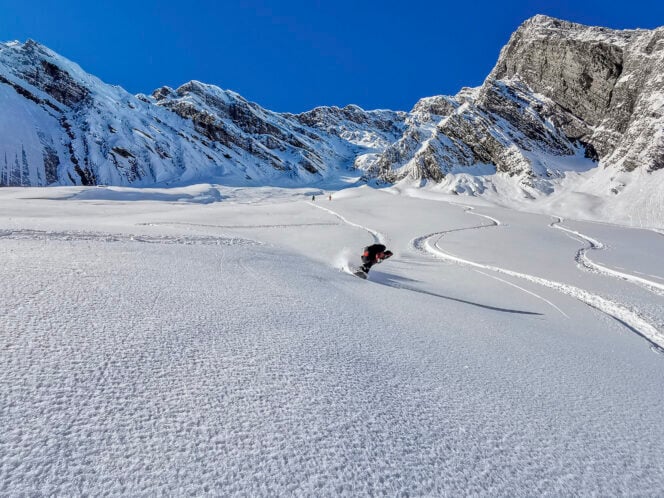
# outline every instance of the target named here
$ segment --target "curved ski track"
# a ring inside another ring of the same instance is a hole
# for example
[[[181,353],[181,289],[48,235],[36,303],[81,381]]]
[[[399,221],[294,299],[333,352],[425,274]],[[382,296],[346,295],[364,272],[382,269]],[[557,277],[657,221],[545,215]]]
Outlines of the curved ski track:
[[[564,220],[560,217],[556,217],[557,220],[550,224],[551,227],[568,233],[581,239],[586,242],[589,246],[579,249],[575,257],[579,267],[585,270],[621,279],[640,286],[657,295],[664,296],[664,284],[656,282],[630,274],[619,271],[594,262],[588,257],[587,252],[593,250],[603,250],[607,247],[602,243],[586,235],[568,228],[561,225]]]
[[[338,218],[343,222],[349,225],[366,231],[371,234],[373,238],[375,243],[380,243],[384,244],[387,239],[384,235],[379,232],[367,227],[355,223],[350,221],[346,218],[332,210],[327,208],[323,207],[311,202],[306,202],[310,205],[317,208],[327,212],[332,215]]]
[[[442,231],[425,235],[412,240],[411,245],[416,249],[442,259],[465,265],[505,274],[533,282],[570,296],[612,317],[649,342],[653,351],[664,354],[664,334],[646,320],[636,311],[623,304],[615,302],[601,296],[580,288],[540,277],[503,268],[492,265],[482,264],[453,255],[442,250],[438,245],[439,240],[450,231]],[[476,213],[470,213],[490,219],[494,222],[490,225],[482,225],[468,229],[477,229],[500,225],[499,221],[484,215]],[[593,239],[593,244],[602,244]],[[606,275],[612,275],[608,271]]]
[[[530,281],[570,296],[610,316],[647,341],[654,352],[664,354],[664,334],[651,324],[636,311],[623,304],[608,299],[575,286],[491,265],[483,264],[468,260],[443,251],[438,245],[439,240],[446,234],[459,231],[505,226],[500,220],[487,215],[473,212],[474,207],[466,207],[466,212],[487,219],[490,223],[476,226],[431,233],[413,239],[410,244],[414,249],[437,258],[460,264],[504,274]],[[310,203],[308,204],[323,210],[338,218],[348,225],[363,229],[370,233],[376,242],[386,240],[384,236],[377,231],[350,221],[332,210]],[[600,242],[568,229],[559,228],[567,231],[572,232],[597,247],[604,247]],[[544,298],[535,294],[539,298],[550,304],[561,313],[566,316],[564,312]],[[604,273],[609,276],[614,276],[609,268]],[[392,286],[409,290],[418,290],[400,286]]]

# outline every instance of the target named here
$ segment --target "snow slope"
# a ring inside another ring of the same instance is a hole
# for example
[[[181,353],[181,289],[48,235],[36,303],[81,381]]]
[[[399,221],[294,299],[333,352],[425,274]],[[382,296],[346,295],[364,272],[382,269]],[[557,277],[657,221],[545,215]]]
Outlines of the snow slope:
[[[435,190],[350,188],[343,190],[222,187],[206,184],[174,189],[87,188],[7,189],[0,190],[0,457],[0,495],[354,495],[660,495],[664,494],[664,302],[662,294],[664,237],[660,233],[479,205],[454,204]],[[373,269],[367,282],[340,271],[368,242],[383,240],[396,255]]]

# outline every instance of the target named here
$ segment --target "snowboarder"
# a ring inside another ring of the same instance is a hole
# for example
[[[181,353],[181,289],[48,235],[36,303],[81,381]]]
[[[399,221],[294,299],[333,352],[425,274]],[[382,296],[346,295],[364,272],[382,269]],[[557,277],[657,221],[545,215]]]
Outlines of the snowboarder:
[[[385,245],[379,244],[374,244],[364,248],[363,253],[361,257],[363,264],[360,266],[355,274],[365,279],[371,267],[375,264],[379,263],[393,255],[391,251],[387,250]]]

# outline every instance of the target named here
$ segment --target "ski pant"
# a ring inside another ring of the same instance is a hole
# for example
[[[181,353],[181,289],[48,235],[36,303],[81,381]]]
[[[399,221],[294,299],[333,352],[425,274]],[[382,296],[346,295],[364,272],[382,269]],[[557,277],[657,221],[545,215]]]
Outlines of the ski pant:
[[[360,268],[367,273],[368,273],[370,269],[377,262],[373,259],[362,256],[362,260],[363,264]]]

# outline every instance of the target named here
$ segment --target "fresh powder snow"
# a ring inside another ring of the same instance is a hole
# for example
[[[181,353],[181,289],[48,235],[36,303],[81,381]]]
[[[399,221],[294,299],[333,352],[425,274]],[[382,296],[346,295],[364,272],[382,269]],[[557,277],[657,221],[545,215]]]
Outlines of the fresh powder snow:
[[[204,184],[178,188],[144,189],[113,187],[4,188],[0,198],[0,495],[312,495],[502,495],[663,495],[664,487],[664,239],[661,224],[650,230],[580,220],[555,203],[530,213],[471,197],[447,195],[434,188],[414,189],[405,184],[386,188],[246,188]],[[378,241],[388,246],[395,256],[372,269],[366,282],[343,271],[359,264],[362,247]]]

